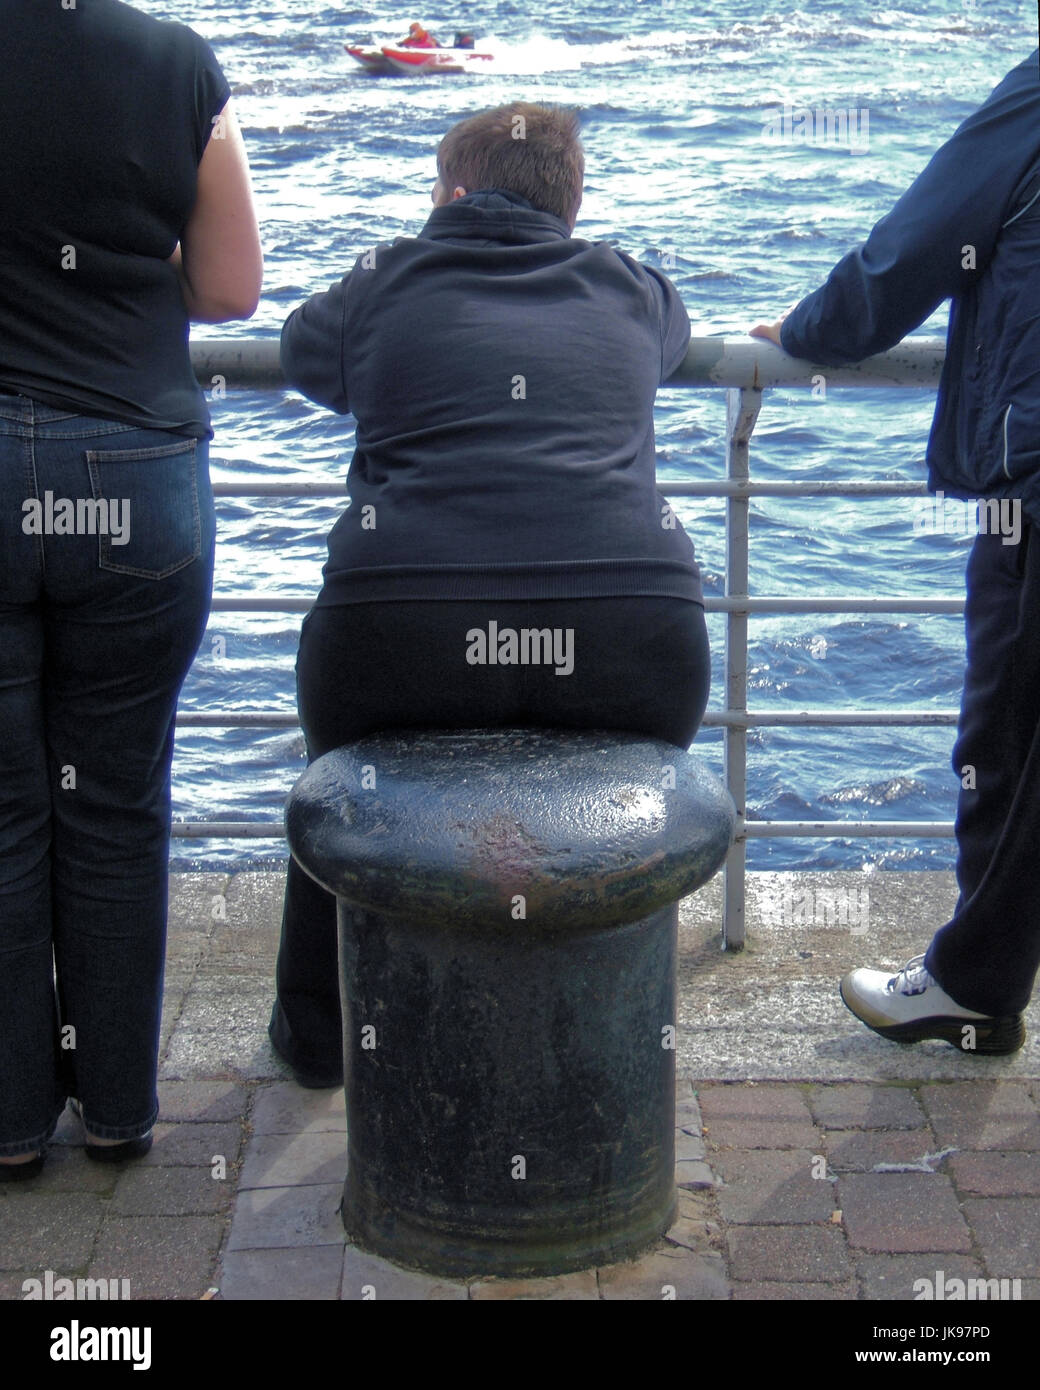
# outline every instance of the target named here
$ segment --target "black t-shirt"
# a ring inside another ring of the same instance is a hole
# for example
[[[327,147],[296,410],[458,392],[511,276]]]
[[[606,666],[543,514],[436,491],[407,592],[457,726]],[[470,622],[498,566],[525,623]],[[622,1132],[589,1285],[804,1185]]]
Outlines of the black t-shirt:
[[[167,263],[195,202],[198,165],[230,89],[208,44],[186,26],[153,19],[115,0],[79,0],[68,10],[57,0],[1,0],[0,45],[5,70],[0,86],[0,128],[5,154],[0,189],[0,389],[85,414],[201,437],[210,434],[208,406],[189,364],[187,314],[175,269]]]
[[[576,598],[647,594],[702,601],[693,545],[656,489],[653,408],[657,387],[682,362],[690,337],[690,319],[668,278],[610,247],[572,238],[566,224],[510,193],[492,190],[468,195],[434,212],[420,235],[367,251],[343,281],[297,308],[282,330],[282,367],[289,382],[315,401],[356,418],[356,446],[347,481],[351,502],[330,535],[322,603],[419,599]]]

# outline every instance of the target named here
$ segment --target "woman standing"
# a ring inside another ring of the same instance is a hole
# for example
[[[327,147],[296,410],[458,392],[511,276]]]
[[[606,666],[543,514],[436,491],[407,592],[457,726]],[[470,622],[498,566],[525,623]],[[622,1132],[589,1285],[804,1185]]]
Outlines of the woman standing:
[[[41,1170],[45,1146],[70,1095],[79,1103],[90,1158],[113,1161],[143,1154],[157,1115],[156,1076],[166,930],[171,758],[177,697],[205,627],[211,591],[215,521],[208,475],[209,414],[188,354],[188,318],[212,322],[251,317],[259,297],[262,261],[244,148],[228,99],[228,84],[207,43],[185,26],[158,21],[114,0],[75,0],[74,5],[5,0],[0,15],[5,72],[0,98],[6,170],[0,189],[0,1181],[20,1180]]]

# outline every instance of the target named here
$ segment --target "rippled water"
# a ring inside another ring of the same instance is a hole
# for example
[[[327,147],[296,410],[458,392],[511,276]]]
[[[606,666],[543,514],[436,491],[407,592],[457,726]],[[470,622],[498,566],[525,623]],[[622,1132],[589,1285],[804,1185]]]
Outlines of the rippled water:
[[[579,232],[668,267],[687,303],[695,334],[736,336],[810,290],[895,200],[946,136],[1036,44],[1036,9],[1029,3],[922,0],[911,9],[842,2],[791,8],[723,0],[517,4],[500,0],[413,13],[386,5],[338,9],[291,0],[273,6],[218,0],[203,4],[140,2],[138,8],[190,23],[210,40],[227,72],[250,150],[268,268],[263,303],[249,324],[196,330],[196,336],[273,336],[298,301],[339,278],[371,243],[418,230],[428,214],[436,143],[452,121],[516,97],[580,105],[588,175]],[[753,708],[956,706],[963,672],[963,641],[957,617],[753,617],[750,678]],[[750,809],[759,818],[944,819],[953,815],[956,783],[948,763],[952,729],[758,729],[749,736]],[[792,501],[762,497],[752,504],[753,593],[960,595],[969,537],[914,535],[906,501]],[[933,393],[878,390],[832,391],[824,401],[794,390],[769,392],[752,441],[752,473],[759,478],[920,479]],[[213,404],[215,476],[344,478],[353,443],[349,424],[292,395],[233,392]],[[177,742],[176,818],[274,820],[304,758],[298,732],[182,730]],[[217,590],[316,594],[335,503],[234,499],[220,504]],[[291,708],[299,616],[216,614],[185,691],[184,708]],[[465,25],[498,55],[494,73],[373,80],[344,53],[343,42],[400,36],[414,17],[443,35]],[[661,480],[719,477],[724,469],[724,393],[670,390],[658,397],[657,432]],[[752,841],[752,867],[951,867],[951,841]],[[764,139],[763,117],[783,105],[869,113],[869,146],[864,152]],[[697,546],[709,595],[722,593],[725,554],[721,503],[683,499],[675,507]],[[285,852],[276,842],[174,842],[175,863],[240,864]],[[715,666],[712,707],[721,704],[723,620],[709,617]],[[721,734],[705,730],[696,747],[721,769]],[[920,332],[945,333],[945,307]]]

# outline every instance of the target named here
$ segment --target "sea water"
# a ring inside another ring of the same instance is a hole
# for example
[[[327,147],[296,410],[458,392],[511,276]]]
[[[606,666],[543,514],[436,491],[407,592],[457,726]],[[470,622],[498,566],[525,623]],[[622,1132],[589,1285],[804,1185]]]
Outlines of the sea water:
[[[580,106],[588,173],[578,235],[607,240],[673,276],[697,334],[736,338],[814,288],[892,205],[943,140],[1038,43],[1032,0],[918,0],[913,8],[833,1],[796,7],[738,0],[441,4],[418,13],[387,4],[341,8],[295,0],[268,5],[239,0],[138,0],[138,9],[191,24],[210,41],[228,76],[249,152],[267,259],[263,302],[250,323],[193,329],[194,337],[273,336],[299,301],[339,279],[369,245],[419,230],[429,212],[436,142],[455,120],[515,98]],[[957,706],[965,656],[959,616],[840,615],[758,616],[750,620],[749,705],[756,710]],[[912,502],[755,498],[751,507],[751,592],[760,594],[961,596],[971,528],[915,527]],[[952,728],[794,728],[750,731],[748,814],[768,819],[951,819],[958,785],[950,766]],[[935,392],[879,389],[767,392],[751,445],[752,477],[764,480],[920,480]],[[341,484],[350,460],[353,426],[291,393],[243,391],[212,398],[214,479],[298,477]],[[180,730],[175,763],[175,819],[278,821],[285,794],[305,764],[302,737],[296,730]],[[325,538],[345,501],[224,499],[218,505],[217,591],[312,597],[319,588]],[[214,614],[182,699],[182,709],[292,709],[299,614]],[[724,469],[725,392],[663,389],[655,412],[660,481],[720,478]],[[444,40],[464,27],[497,56],[493,71],[450,77],[371,78],[344,52],[344,43],[399,38],[416,18]],[[752,868],[951,868],[952,840],[752,840]],[[673,506],[696,545],[708,596],[724,592],[725,546],[721,500],[675,499]],[[285,856],[278,841],[173,841],[173,864],[241,867]],[[723,617],[709,616],[714,668],[711,709],[722,703]],[[703,730],[695,747],[721,771],[721,730]],[[948,310],[942,305],[919,333],[944,335]]]

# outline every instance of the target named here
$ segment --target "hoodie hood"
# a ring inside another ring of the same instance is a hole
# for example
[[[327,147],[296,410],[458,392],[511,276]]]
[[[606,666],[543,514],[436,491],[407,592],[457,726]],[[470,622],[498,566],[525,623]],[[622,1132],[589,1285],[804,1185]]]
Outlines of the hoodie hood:
[[[464,240],[497,244],[513,242],[526,244],[572,238],[572,233],[565,222],[551,214],[536,209],[522,196],[506,190],[491,189],[476,191],[434,210],[420,234],[424,238],[435,240]]]

